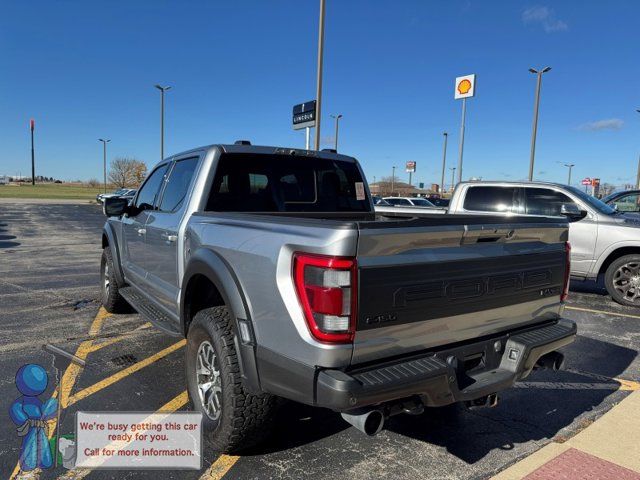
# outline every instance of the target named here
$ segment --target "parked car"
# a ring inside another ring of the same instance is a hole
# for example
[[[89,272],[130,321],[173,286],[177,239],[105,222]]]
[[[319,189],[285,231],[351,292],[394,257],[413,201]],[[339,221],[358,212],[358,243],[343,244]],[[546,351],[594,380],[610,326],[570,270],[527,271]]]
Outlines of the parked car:
[[[380,205],[391,205],[381,197],[379,196],[373,195],[372,198],[373,202],[375,206]]]
[[[620,212],[631,213],[636,213],[640,212],[640,190],[629,190],[620,192],[613,193],[603,198],[602,201]]]
[[[133,189],[126,188],[122,188],[110,193],[101,193],[96,196],[96,200],[100,203],[104,202],[105,198],[116,197],[125,197],[131,199],[135,194],[137,190]]]
[[[210,146],[175,155],[154,167],[132,203],[116,197],[105,198],[104,211],[109,216],[102,235],[101,298],[106,311],[117,313],[132,305],[141,315],[172,334],[186,336],[186,384],[191,402],[203,415],[203,426],[216,450],[235,451],[254,445],[268,432],[277,396],[342,413],[344,419],[369,436],[379,432],[388,416],[404,412],[418,414],[426,407],[466,402],[475,407],[496,405],[496,392],[509,387],[536,368],[558,368],[564,359],[557,349],[575,340],[576,324],[561,317],[569,279],[566,218],[433,215],[423,208],[421,218],[395,218],[376,213],[359,163],[352,157],[334,153],[241,144]]]
[[[393,206],[408,206],[421,207],[432,208],[436,206],[428,200],[424,198],[414,197],[384,197],[384,200],[388,203]]]
[[[440,198],[430,198],[429,200],[431,203],[437,207],[446,208],[448,207],[450,203],[450,199]]]
[[[640,306],[640,220],[634,215],[621,212],[577,188],[561,184],[541,182],[462,182],[456,187],[450,203],[449,214],[500,214],[508,216],[523,215],[565,216],[570,220],[569,239],[571,246],[571,276],[580,280],[603,278],[606,289],[615,301],[624,305]]]

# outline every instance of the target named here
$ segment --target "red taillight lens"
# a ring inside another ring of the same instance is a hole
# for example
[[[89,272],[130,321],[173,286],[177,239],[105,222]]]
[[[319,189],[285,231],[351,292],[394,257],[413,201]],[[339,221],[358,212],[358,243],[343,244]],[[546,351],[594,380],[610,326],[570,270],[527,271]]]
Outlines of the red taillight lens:
[[[355,259],[349,258],[297,253],[294,256],[293,275],[297,294],[305,315],[305,319],[312,335],[317,339],[325,342],[340,343],[348,343],[353,341],[355,330],[357,272]]]
[[[570,275],[571,258],[571,246],[569,242],[565,243],[566,267],[565,271],[563,291],[561,295],[561,301],[565,301],[568,297],[569,293]]]

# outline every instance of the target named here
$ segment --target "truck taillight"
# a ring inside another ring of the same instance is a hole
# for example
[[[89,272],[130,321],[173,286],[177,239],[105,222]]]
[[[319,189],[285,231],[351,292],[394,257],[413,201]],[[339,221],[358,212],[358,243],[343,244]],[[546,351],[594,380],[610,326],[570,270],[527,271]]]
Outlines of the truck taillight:
[[[566,242],[565,244],[566,266],[564,278],[564,282],[563,291],[561,295],[561,301],[565,302],[568,297],[569,293],[570,276],[571,256],[571,246],[569,242]]]
[[[294,256],[293,275],[298,297],[304,312],[306,322],[312,335],[320,341],[335,343],[348,343],[353,341],[355,330],[357,272],[355,259],[351,258],[297,253]]]

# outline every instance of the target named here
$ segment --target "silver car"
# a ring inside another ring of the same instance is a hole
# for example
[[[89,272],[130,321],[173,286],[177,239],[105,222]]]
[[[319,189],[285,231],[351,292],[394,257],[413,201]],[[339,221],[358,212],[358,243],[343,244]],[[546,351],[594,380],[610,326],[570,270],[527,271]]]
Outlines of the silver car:
[[[595,280],[603,276],[607,290],[616,302],[627,305],[640,306],[640,217],[622,212],[575,187],[555,183],[539,182],[462,182],[457,186],[450,203],[449,214],[496,214],[526,216],[538,215],[551,216],[564,216],[570,218],[571,274],[573,278]]]

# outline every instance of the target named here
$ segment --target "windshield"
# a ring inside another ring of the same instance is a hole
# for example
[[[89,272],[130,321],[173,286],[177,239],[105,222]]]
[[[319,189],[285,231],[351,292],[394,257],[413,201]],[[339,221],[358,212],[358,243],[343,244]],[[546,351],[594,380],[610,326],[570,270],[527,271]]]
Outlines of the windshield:
[[[427,200],[422,198],[414,198],[410,200],[412,201],[412,202],[415,206],[428,207],[434,207],[435,205]]]
[[[616,210],[598,199],[573,186],[566,187],[570,192],[586,203],[591,207],[595,209],[600,213],[607,215],[612,215],[616,214]]]

